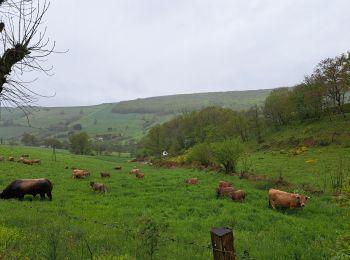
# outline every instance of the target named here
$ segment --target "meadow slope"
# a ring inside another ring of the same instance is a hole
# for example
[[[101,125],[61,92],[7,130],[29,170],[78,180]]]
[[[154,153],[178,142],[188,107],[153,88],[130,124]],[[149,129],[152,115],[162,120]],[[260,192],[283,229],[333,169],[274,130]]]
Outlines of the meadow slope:
[[[328,171],[337,167],[337,159],[341,154],[348,162],[350,158],[350,149],[341,149],[334,147],[311,150],[300,156],[290,157],[285,154],[267,153],[256,153],[251,156],[252,165],[257,173],[275,177],[283,167],[283,177],[294,185],[288,189],[296,189],[312,197],[306,207],[301,210],[274,211],[268,208],[267,191],[272,184],[266,181],[249,181],[218,173],[176,168],[172,169],[157,168],[146,165],[138,165],[146,175],[145,180],[138,180],[127,172],[136,164],[128,162],[127,158],[79,156],[61,153],[57,154],[57,162],[52,162],[50,150],[21,147],[0,146],[0,154],[18,156],[23,153],[27,153],[33,158],[39,158],[43,161],[42,165],[30,166],[8,161],[0,162],[0,186],[4,187],[15,178],[49,178],[54,184],[53,201],[42,201],[38,198],[32,200],[29,195],[22,202],[14,199],[1,201],[0,214],[0,258],[9,259],[42,259],[55,257],[59,259],[85,259],[90,257],[90,252],[98,259],[151,259],[151,254],[154,259],[212,259],[211,251],[204,247],[210,244],[209,230],[213,227],[222,226],[234,228],[235,246],[239,256],[245,255],[255,259],[330,259],[338,249],[337,239],[349,229],[349,207],[336,204],[328,191],[322,195],[313,194],[302,190],[306,182],[319,190],[323,185],[322,176],[328,176]],[[233,181],[235,187],[246,190],[248,199],[242,203],[235,203],[228,199],[216,199],[214,190],[219,180]],[[72,179],[70,170],[65,166],[86,168],[92,172],[92,176],[83,180]],[[105,183],[108,191],[106,195],[96,194],[88,186],[91,180]],[[190,177],[197,177],[201,180],[197,186],[186,186],[183,180]],[[99,171],[109,171],[113,176],[109,179],[100,179]],[[318,163],[311,165],[304,162],[309,158],[318,159]],[[117,171],[112,169],[117,165],[123,166],[123,170]],[[196,242],[195,246],[187,242]],[[171,241],[172,237],[179,242]]]

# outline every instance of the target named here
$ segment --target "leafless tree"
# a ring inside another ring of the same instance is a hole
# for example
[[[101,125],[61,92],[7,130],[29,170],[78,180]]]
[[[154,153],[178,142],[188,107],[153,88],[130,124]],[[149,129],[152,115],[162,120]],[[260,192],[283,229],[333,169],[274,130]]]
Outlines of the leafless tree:
[[[26,72],[39,71],[49,75],[53,67],[44,67],[43,64],[47,61],[47,57],[51,54],[55,52],[55,42],[50,41],[50,39],[47,35],[47,29],[43,24],[43,19],[50,6],[50,2],[46,0],[0,0],[0,73],[0,102],[6,107],[19,107],[27,116],[31,106],[34,104],[41,95],[37,93],[30,88],[29,84],[36,80],[26,81],[22,78]]]

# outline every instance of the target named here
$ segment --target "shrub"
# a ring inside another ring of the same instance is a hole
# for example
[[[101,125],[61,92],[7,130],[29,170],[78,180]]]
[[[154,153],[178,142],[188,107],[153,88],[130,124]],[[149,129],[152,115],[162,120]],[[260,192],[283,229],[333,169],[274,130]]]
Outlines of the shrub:
[[[222,142],[218,142],[216,143],[212,144],[214,157],[216,162],[223,165],[225,169],[226,173],[236,172],[236,165],[238,160],[241,156],[243,152],[243,146],[242,144],[239,140],[235,139],[229,139]]]
[[[212,153],[210,145],[205,143],[199,143],[201,144],[197,144],[191,148],[187,157],[187,161],[192,163],[193,162],[197,162],[207,167],[208,166],[212,163]]]

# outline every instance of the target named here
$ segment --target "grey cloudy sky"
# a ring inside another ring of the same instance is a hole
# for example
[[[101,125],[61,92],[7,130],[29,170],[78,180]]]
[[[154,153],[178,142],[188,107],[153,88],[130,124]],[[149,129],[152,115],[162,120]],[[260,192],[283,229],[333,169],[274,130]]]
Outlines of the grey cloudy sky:
[[[296,84],[302,80],[305,74],[309,74],[321,59],[334,56],[349,49],[350,1],[346,0],[208,0],[109,0],[102,1],[69,0],[54,0],[45,19],[50,37],[56,41],[58,50],[70,49],[68,53],[51,56],[48,62],[54,66],[55,75],[51,77],[41,75],[39,80],[34,84],[36,90],[43,94],[57,93],[54,98],[40,100],[40,104],[52,106],[75,105],[88,105],[170,94],[271,88]]]

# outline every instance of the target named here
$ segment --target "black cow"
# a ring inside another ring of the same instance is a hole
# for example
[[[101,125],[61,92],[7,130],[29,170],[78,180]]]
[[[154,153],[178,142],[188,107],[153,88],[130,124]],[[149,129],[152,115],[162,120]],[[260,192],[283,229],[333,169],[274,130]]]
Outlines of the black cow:
[[[29,194],[34,196],[34,197],[38,194],[40,194],[41,199],[45,199],[45,193],[49,199],[52,200],[52,194],[51,194],[53,186],[51,182],[47,179],[41,178],[43,179],[22,179],[16,180],[9,184],[0,194],[0,198],[5,199],[16,198],[23,199],[25,194]]]

